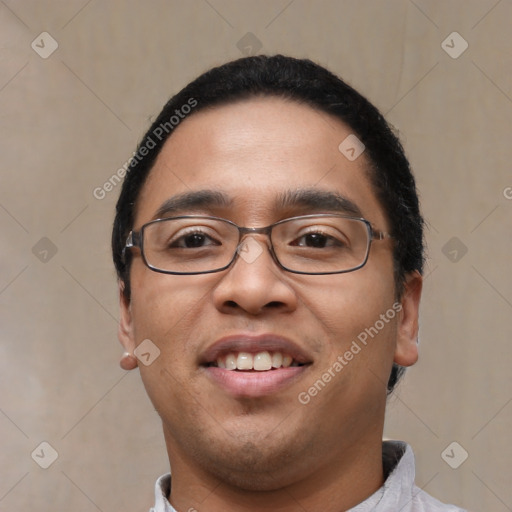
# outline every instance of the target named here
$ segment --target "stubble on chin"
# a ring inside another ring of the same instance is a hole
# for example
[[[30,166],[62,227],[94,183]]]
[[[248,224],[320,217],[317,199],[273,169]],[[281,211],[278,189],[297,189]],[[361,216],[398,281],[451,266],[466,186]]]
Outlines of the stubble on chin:
[[[300,478],[300,474],[307,471],[318,457],[308,449],[312,443],[303,443],[295,436],[284,436],[282,432],[249,432],[247,428],[231,433],[224,429],[220,432],[208,431],[205,426],[196,426],[186,430],[185,435],[178,434],[179,439],[174,438],[171,444],[181,452],[181,458],[193,459],[194,463],[217,480],[234,487],[249,491],[272,491],[281,489]]]

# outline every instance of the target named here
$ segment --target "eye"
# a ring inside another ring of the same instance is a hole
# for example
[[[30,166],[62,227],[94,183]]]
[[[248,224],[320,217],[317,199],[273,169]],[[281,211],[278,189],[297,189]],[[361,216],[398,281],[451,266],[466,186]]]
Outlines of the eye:
[[[312,231],[302,235],[294,240],[291,245],[302,247],[317,248],[319,249],[331,247],[339,247],[344,245],[343,242],[332,236],[318,231]]]
[[[190,249],[207,247],[210,246],[218,246],[222,244],[205,233],[199,230],[192,230],[188,232],[175,237],[169,242],[168,247],[171,248]]]

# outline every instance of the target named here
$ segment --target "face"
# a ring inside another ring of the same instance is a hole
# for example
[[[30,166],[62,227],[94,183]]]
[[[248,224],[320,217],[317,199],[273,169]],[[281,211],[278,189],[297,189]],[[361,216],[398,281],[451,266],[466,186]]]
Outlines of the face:
[[[138,249],[133,249],[131,300],[121,299],[120,341],[131,353],[144,340],[150,339],[161,353],[148,367],[139,363],[141,376],[150,398],[162,419],[172,468],[186,466],[247,489],[270,489],[339,467],[370,445],[380,446],[386,396],[386,386],[393,362],[408,366],[416,361],[417,313],[421,284],[419,275],[409,276],[404,297],[396,304],[391,239],[373,241],[366,266],[354,272],[329,275],[298,275],[280,269],[272,258],[265,234],[246,235],[245,241],[255,257],[238,257],[229,269],[216,273],[197,275],[168,275],[151,271],[144,263]],[[224,218],[246,227],[262,227],[292,216],[320,213],[346,213],[353,207],[379,231],[391,229],[368,178],[365,154],[351,162],[337,148],[351,132],[350,128],[328,115],[305,106],[275,98],[257,98],[196,113],[181,123],[166,143],[138,198],[134,231],[159,216],[208,215]],[[257,353],[263,368],[275,357],[275,369],[253,370]],[[226,369],[234,360],[250,369]]]

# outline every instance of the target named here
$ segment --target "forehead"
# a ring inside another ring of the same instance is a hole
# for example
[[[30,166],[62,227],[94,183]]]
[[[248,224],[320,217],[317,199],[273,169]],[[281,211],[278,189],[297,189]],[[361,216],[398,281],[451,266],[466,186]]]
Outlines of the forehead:
[[[288,214],[301,214],[299,203],[296,207],[278,198],[301,195],[296,191],[314,191],[334,194],[351,202],[360,210],[362,215],[381,227],[385,227],[385,216],[378,202],[368,177],[368,162],[364,153],[354,160],[349,160],[339,149],[340,144],[352,134],[350,127],[330,115],[296,102],[270,97],[250,99],[197,112],[187,118],[176,128],[163,147],[137,201],[136,227],[158,216],[163,204],[175,197],[200,191],[218,191],[229,200],[215,206],[214,214],[226,216],[239,223],[274,222]],[[278,203],[285,209],[296,208],[292,211],[278,211]],[[202,212],[195,205],[192,210]]]

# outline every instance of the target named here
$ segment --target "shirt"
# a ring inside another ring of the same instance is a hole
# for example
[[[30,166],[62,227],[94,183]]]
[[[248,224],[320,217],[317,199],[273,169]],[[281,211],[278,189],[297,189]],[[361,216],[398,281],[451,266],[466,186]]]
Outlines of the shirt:
[[[415,484],[415,463],[413,451],[408,444],[398,441],[383,441],[383,461],[384,473],[388,475],[382,487],[364,501],[352,508],[348,512],[468,512],[458,507],[442,503],[419,488]],[[165,474],[158,479],[155,488],[155,506],[148,512],[178,512],[172,507],[167,499],[170,493],[171,483],[171,474]]]

